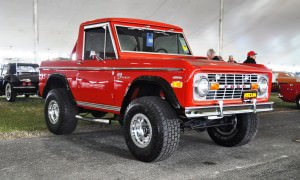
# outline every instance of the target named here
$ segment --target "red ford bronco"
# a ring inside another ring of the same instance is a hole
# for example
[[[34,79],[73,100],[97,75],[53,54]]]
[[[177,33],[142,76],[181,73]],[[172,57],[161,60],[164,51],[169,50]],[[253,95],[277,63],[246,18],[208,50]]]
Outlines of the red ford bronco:
[[[148,162],[166,159],[175,151],[179,143],[180,132],[187,128],[202,131],[206,130],[213,141],[220,145],[229,147],[247,144],[255,135],[258,128],[258,121],[257,112],[272,111],[273,103],[268,101],[271,89],[272,79],[272,73],[264,65],[245,65],[214,61],[210,61],[203,57],[194,56],[180,27],[163,23],[143,20],[119,18],[105,18],[86,22],[81,24],[77,41],[72,53],[72,60],[45,61],[41,63],[39,88],[42,97],[46,99],[44,112],[47,125],[50,131],[58,135],[72,133],[76,127],[78,119],[105,123],[109,123],[110,119],[103,118],[106,113],[111,113],[115,115],[114,119],[124,126],[126,142],[131,153],[139,160]],[[88,113],[94,116],[84,116],[80,113]]]

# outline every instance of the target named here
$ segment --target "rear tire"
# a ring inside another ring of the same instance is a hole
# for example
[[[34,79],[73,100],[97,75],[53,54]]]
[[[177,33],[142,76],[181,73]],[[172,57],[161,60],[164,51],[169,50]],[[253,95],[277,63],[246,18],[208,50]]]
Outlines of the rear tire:
[[[77,120],[74,116],[78,114],[78,110],[75,104],[71,99],[69,95],[65,89],[60,88],[58,89],[54,89],[49,92],[46,98],[45,106],[44,111],[46,123],[49,130],[51,132],[58,135],[68,134],[72,133],[75,129],[77,125]]]
[[[5,91],[6,101],[9,102],[14,102],[16,99],[16,92],[15,92],[11,83],[7,83],[5,87]]]
[[[233,116],[235,124],[231,125],[216,127],[207,128],[208,133],[211,138],[216,144],[227,147],[238,146],[240,146],[249,143],[255,136],[257,132],[258,128],[259,120],[256,114],[252,113],[248,113],[250,114],[241,114],[234,116]]]
[[[124,116],[125,138],[127,145],[133,156],[140,160],[145,162],[160,161],[165,159],[169,157],[174,153],[178,146],[180,137],[180,127],[179,120],[174,110],[170,106],[169,104],[158,97],[142,97],[132,101],[128,106]]]
[[[298,109],[300,109],[300,94],[296,99],[296,104]]]

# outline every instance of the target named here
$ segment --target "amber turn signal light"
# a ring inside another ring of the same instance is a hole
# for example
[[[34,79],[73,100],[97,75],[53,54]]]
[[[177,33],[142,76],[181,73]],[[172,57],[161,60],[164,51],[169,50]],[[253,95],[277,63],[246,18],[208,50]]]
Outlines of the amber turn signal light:
[[[210,90],[219,90],[219,83],[211,83],[210,86]]]
[[[172,87],[175,88],[182,88],[183,86],[183,82],[179,81],[173,81],[171,84]]]
[[[251,85],[251,89],[254,90],[258,90],[258,84],[256,83],[252,83]]]

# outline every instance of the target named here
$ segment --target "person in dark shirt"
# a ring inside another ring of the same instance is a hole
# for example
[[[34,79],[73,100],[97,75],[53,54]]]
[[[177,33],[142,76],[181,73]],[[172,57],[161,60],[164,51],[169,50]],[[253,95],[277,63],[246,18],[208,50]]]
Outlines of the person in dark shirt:
[[[215,56],[211,59],[213,60],[220,61],[222,61],[222,57],[220,56]]]
[[[251,64],[256,64],[256,57],[257,53],[254,51],[249,51],[247,55],[247,59],[242,63]]]

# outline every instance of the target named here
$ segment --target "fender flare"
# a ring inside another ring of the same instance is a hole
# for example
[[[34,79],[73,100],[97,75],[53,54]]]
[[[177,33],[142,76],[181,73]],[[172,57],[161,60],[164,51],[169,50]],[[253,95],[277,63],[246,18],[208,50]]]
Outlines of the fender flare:
[[[47,95],[51,88],[51,84],[55,79],[58,80],[63,83],[64,87],[66,88],[69,93],[70,91],[70,87],[68,82],[65,76],[65,75],[57,73],[52,73],[54,74],[51,74],[48,78],[45,86],[44,87],[42,97],[45,98],[46,98]],[[72,96],[72,93],[71,94]]]
[[[124,112],[126,107],[129,103],[129,99],[133,92],[136,86],[137,86],[144,83],[156,85],[160,87],[162,87],[161,88],[165,95],[166,100],[170,103],[171,107],[178,110],[182,109],[182,107],[179,102],[170,84],[164,79],[158,76],[141,76],[132,81],[132,82],[129,87],[128,87],[123,100],[122,105],[121,113]]]

